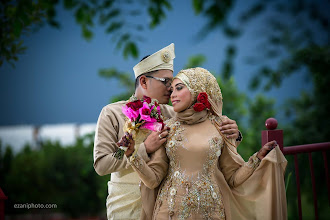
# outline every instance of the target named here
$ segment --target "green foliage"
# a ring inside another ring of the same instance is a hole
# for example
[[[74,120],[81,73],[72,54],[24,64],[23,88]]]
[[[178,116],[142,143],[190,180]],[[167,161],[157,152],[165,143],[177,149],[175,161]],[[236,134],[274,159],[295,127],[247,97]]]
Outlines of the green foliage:
[[[204,2],[206,1],[200,0],[195,0],[191,1],[193,2],[193,8],[195,12],[196,15],[200,14],[203,10]]]
[[[118,80],[120,84],[124,89],[125,92],[122,93],[118,95],[112,96],[110,100],[110,103],[119,101],[124,100],[128,100],[131,95],[135,92],[135,82],[132,78],[131,74],[127,72],[123,72],[116,69],[117,68],[111,67],[113,68],[103,69],[99,70],[99,75],[109,80],[114,79]]]
[[[191,55],[193,56],[189,57],[188,62],[185,66],[184,68],[186,69],[189,68],[199,67],[203,65],[203,64],[206,60],[206,58],[203,54],[199,54],[197,55]]]
[[[116,46],[116,48],[122,50],[124,58],[132,57],[137,58],[139,54],[138,43],[143,40],[143,31],[147,28],[153,28],[160,24],[166,17],[166,11],[173,9],[169,0],[148,0],[146,4],[137,4],[133,1],[123,1],[107,0],[103,1],[89,0],[84,1],[78,0],[65,0],[61,1],[55,0],[50,1],[44,0],[31,1],[29,0],[22,0],[18,1],[11,0],[7,1],[2,1],[0,9],[0,31],[1,35],[0,44],[1,48],[0,55],[0,66],[5,62],[11,63],[14,67],[14,61],[17,61],[19,55],[24,53],[26,49],[22,38],[48,23],[51,27],[60,28],[60,24],[56,19],[58,7],[62,4],[64,8],[72,13],[76,22],[81,28],[82,37],[88,41],[92,40],[94,35],[93,28],[98,24],[105,27],[105,33],[112,36],[112,41]],[[141,14],[146,13],[150,18],[149,26]],[[139,15],[141,19],[136,19]]]
[[[165,8],[171,11],[172,7],[169,1],[165,0],[149,0],[148,13],[151,19],[150,26],[151,28],[155,28],[156,26],[160,24],[162,19],[166,18],[165,12]]]
[[[285,113],[284,120],[279,122],[281,127],[284,131],[284,145],[289,146],[329,141],[330,129],[328,125],[330,120],[328,112],[330,111],[329,100],[328,86],[330,82],[329,65],[330,54],[329,45],[329,38],[324,36],[329,36],[329,13],[323,13],[323,8],[329,8],[329,2],[297,1],[286,2],[282,1],[258,1],[247,13],[243,14],[242,23],[246,26],[251,19],[261,15],[266,22],[263,33],[259,39],[261,49],[256,54],[250,62],[258,68],[250,84],[250,88],[254,90],[261,88],[266,91],[281,86],[284,80],[293,74],[304,74],[311,83],[310,87],[301,92],[300,97],[287,100],[281,109]],[[324,172],[324,163],[320,151],[312,154],[317,191],[318,208],[320,219],[329,219],[329,205],[325,191],[327,187]],[[302,202],[303,216],[308,219],[313,218],[314,214],[313,201],[313,196],[311,192],[311,181],[310,172],[306,166],[309,162],[306,154],[298,155]],[[288,213],[288,219],[298,219],[296,186],[295,177],[287,185]],[[291,173],[295,173],[293,156],[287,156],[288,162],[286,177],[287,181]],[[266,9],[272,9],[271,17]],[[329,151],[326,155],[329,159]]]
[[[236,38],[241,35],[241,31],[233,26],[229,24],[228,19],[230,13],[236,1],[234,0],[223,0],[225,1],[211,0],[206,1],[198,0],[192,0],[192,4],[196,15],[201,15],[207,18],[207,21],[204,27],[199,31],[198,38],[203,39],[209,33],[216,29],[220,29],[227,37],[232,38]]]
[[[60,212],[72,217],[85,216],[95,216],[105,212],[105,201],[107,194],[107,183],[109,176],[100,177],[95,172],[93,166],[93,134],[77,139],[76,143],[71,146],[62,146],[57,142],[49,142],[42,143],[40,149],[33,149],[28,145],[21,151],[15,155],[11,154],[8,146],[6,152],[0,161],[5,161],[7,169],[1,171],[1,187],[8,197],[8,202],[6,209],[6,214],[15,214],[32,211],[25,209],[14,209],[12,205],[17,203],[52,204],[57,204],[57,210],[40,210],[40,212]]]
[[[5,62],[7,62],[14,66],[14,61],[18,61],[18,55],[23,53],[26,49],[21,38],[21,36],[32,31],[33,29],[38,27],[45,19],[47,15],[46,11],[41,10],[42,4],[31,1],[26,0],[18,1],[12,1],[2,1],[0,9],[0,31],[1,35],[0,40],[0,66]]]
[[[262,16],[266,23],[262,28],[265,34],[259,38],[260,44],[260,50],[250,59],[251,63],[257,67],[257,71],[253,79],[250,83],[250,88],[255,90],[261,86],[265,90],[269,90],[274,87],[280,87],[285,78],[293,74],[302,74],[306,68],[310,68],[311,62],[322,62],[320,71],[325,73],[329,71],[324,68],[329,56],[329,38],[324,36],[329,36],[329,25],[330,17],[328,13],[323,13],[322,9],[330,7],[329,2],[292,1],[289,3],[279,1],[267,2],[259,1],[250,9],[256,13],[254,16],[248,15],[249,19],[245,19],[244,25],[247,25],[247,21],[251,18],[257,15]],[[267,9],[272,10],[272,14],[267,13]],[[318,65],[311,64],[315,67]]]

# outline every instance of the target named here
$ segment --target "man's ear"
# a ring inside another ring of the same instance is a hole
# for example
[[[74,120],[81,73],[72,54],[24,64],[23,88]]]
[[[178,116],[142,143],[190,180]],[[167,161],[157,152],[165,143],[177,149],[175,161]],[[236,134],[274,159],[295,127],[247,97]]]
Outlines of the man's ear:
[[[139,82],[140,86],[144,89],[147,89],[147,77],[143,75],[139,78]]]

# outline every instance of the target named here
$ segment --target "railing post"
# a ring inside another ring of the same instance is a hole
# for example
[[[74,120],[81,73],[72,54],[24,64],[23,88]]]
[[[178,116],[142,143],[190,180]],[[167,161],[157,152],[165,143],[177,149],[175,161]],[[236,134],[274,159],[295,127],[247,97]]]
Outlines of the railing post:
[[[5,195],[0,187],[0,220],[4,220],[5,206],[5,199],[6,201],[8,197],[6,196]]]
[[[274,118],[269,118],[265,121],[265,125],[267,129],[262,131],[262,146],[268,142],[271,141],[276,140],[279,146],[281,151],[283,152],[283,130],[276,129],[278,124],[277,120]]]

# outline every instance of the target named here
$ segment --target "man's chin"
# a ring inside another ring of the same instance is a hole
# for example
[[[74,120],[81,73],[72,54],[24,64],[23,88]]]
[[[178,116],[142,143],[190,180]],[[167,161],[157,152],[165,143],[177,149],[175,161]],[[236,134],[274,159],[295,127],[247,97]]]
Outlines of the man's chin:
[[[163,100],[159,100],[159,104],[168,104],[169,102],[169,97],[168,99],[164,98]]]

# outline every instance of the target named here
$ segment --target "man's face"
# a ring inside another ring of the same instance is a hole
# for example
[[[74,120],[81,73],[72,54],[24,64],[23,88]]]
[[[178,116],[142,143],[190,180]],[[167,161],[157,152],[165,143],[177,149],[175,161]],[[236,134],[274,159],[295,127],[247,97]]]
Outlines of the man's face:
[[[170,97],[171,93],[170,89],[171,83],[173,76],[173,72],[170,70],[158,70],[157,72],[152,75],[153,76],[146,79],[148,79],[148,83],[147,96],[158,100],[160,104],[168,104]],[[163,82],[152,77],[153,77],[162,78],[166,79],[167,84],[165,86],[164,82]]]

